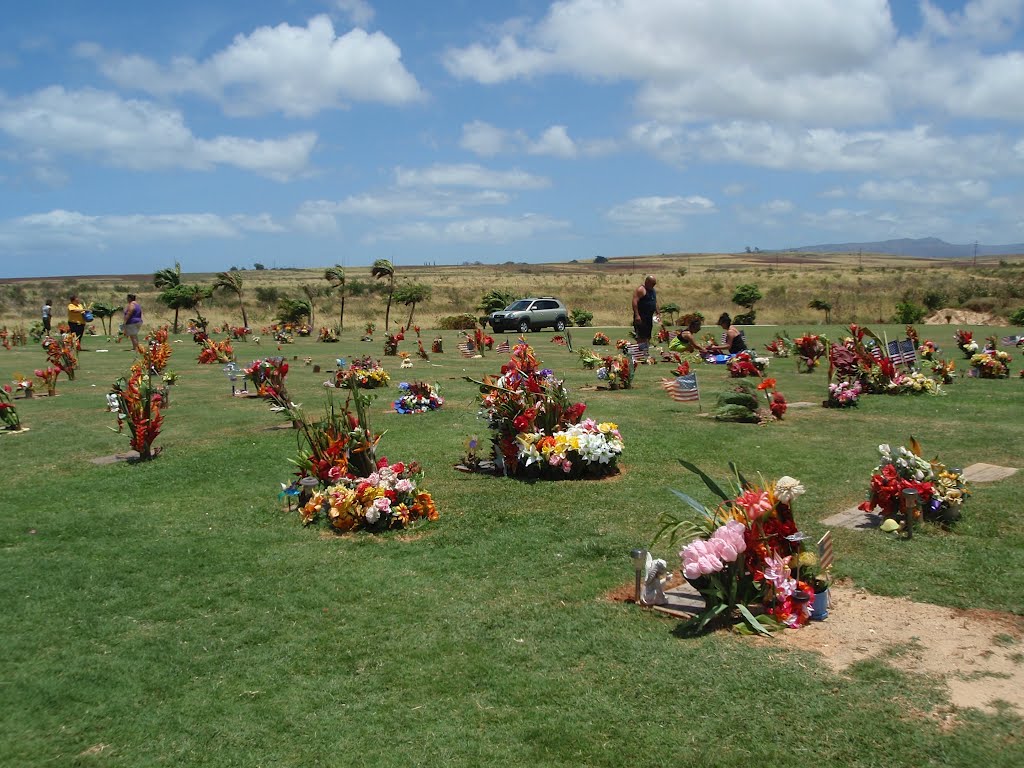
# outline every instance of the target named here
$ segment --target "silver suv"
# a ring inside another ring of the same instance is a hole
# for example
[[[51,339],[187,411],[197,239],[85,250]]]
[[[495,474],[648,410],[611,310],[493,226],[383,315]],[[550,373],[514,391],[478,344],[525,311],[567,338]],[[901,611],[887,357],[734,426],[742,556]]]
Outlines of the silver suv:
[[[519,299],[503,310],[489,314],[488,321],[495,332],[514,330],[524,333],[546,327],[551,327],[560,332],[566,327],[568,314],[565,305],[559,300],[552,297],[539,297]]]

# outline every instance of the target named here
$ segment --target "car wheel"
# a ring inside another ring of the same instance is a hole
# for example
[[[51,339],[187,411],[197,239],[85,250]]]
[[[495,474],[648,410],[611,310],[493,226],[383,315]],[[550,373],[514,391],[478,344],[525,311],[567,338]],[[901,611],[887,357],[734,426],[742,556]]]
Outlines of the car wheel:
[[[565,320],[560,318],[556,322],[554,327],[555,331],[559,332],[564,331],[566,325]]]
[[[525,333],[529,332],[530,328],[528,321],[524,320],[519,323],[518,329],[521,333]]]

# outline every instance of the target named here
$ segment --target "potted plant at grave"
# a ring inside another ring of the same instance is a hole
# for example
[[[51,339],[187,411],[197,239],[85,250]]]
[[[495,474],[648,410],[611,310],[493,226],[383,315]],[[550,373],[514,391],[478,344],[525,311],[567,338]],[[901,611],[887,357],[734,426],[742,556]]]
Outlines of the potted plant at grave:
[[[4,385],[0,390],[0,422],[5,430],[16,432],[23,428],[16,408],[10,396],[11,388],[9,385]]]
[[[48,397],[52,397],[56,395],[56,385],[57,379],[61,371],[60,367],[52,366],[34,370],[34,375],[39,378],[46,388]]]

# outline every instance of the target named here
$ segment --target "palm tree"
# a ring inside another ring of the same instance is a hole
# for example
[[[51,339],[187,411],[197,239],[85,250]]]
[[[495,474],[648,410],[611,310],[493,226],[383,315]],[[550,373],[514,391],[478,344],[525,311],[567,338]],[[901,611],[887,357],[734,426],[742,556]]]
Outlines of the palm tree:
[[[243,279],[237,271],[217,272],[213,288],[215,290],[220,289],[235,293],[238,298],[242,313],[243,327],[248,328],[247,315],[242,297]]]
[[[668,316],[668,324],[672,324],[676,315],[681,311],[679,305],[675,303],[665,303],[660,308],[660,314]]]
[[[197,309],[202,301],[210,296],[212,288],[195,285],[180,284],[175,286],[169,287],[159,294],[157,298],[168,307],[175,310],[175,332],[177,332],[178,314],[181,309]],[[205,324],[201,314],[198,318],[201,324]]]
[[[387,305],[385,323],[385,333],[388,330],[390,311],[394,289],[394,266],[388,259],[378,259],[373,264],[371,270],[371,274],[374,278],[379,279],[385,277],[389,278],[388,300]]]
[[[827,326],[831,323],[831,314],[832,306],[829,302],[819,299],[814,299],[808,304],[808,308],[825,312],[825,322]]]
[[[174,268],[165,268],[154,273],[153,278],[153,283],[155,287],[163,291],[176,288],[181,285],[181,266],[179,262],[175,262]],[[173,332],[178,334],[179,328],[178,317],[179,307],[175,307],[175,314],[173,326]],[[158,297],[162,301],[170,307],[173,306],[162,298]]]
[[[429,300],[432,294],[430,286],[417,283],[405,285],[400,287],[395,295],[396,301],[410,307],[410,313],[406,324],[406,328],[411,327],[413,315],[416,304]]]
[[[324,270],[324,279],[328,281],[332,287],[339,289],[340,301],[339,330],[343,330],[343,326],[346,292],[346,277],[344,268],[337,264]]]
[[[306,297],[309,308],[309,325],[315,328],[315,312],[314,307],[315,299],[321,295],[321,289],[317,286],[310,284],[303,284],[298,287]]]

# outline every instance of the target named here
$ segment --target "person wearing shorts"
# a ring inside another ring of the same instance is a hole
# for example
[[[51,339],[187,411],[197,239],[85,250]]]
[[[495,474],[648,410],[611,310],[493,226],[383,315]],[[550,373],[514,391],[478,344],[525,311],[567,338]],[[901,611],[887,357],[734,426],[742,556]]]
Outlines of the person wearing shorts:
[[[85,306],[81,301],[77,294],[72,294],[69,298],[67,310],[67,320],[70,331],[77,337],[77,343],[79,348],[81,348],[81,342],[85,329]]]
[[[653,275],[647,275],[643,284],[636,289],[632,298],[633,320],[634,331],[641,350],[646,351],[653,331],[653,320],[657,307],[657,303],[655,287],[657,281]]]
[[[133,349],[140,354],[144,352],[143,347],[139,344],[138,338],[142,323],[142,309],[135,294],[127,294],[127,301],[128,303],[124,311],[123,332],[130,339]]]
[[[46,299],[42,307],[42,326],[44,335],[49,336],[51,331],[52,307],[52,303],[50,299]]]

